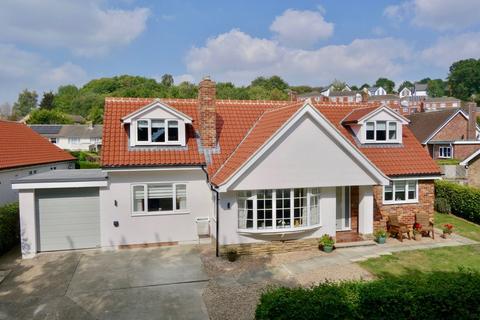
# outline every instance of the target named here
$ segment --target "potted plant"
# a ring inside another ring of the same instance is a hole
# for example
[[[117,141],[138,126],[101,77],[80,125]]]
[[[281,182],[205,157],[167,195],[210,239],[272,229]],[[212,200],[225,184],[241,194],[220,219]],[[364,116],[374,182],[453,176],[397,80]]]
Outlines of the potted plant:
[[[330,235],[326,234],[325,234],[320,238],[319,243],[319,245],[320,249],[327,253],[333,252],[335,241]]]
[[[227,253],[226,251],[227,260],[231,262],[237,261],[235,260],[239,257],[238,256],[237,250],[233,249],[228,249]]]
[[[386,241],[387,234],[385,230],[384,229],[380,229],[375,232],[374,235],[376,242],[380,244],[384,244]]]
[[[422,240],[422,225],[419,223],[415,223],[414,225],[413,232],[415,240],[418,241]]]
[[[453,225],[451,224],[444,224],[442,229],[443,231],[442,237],[446,239],[448,236],[452,234],[453,230]]]

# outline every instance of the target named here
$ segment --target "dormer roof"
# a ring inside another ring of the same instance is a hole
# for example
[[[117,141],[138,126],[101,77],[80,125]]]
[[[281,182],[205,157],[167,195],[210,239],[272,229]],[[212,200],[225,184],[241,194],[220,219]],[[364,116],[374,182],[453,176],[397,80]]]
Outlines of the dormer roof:
[[[342,122],[344,124],[361,124],[380,112],[385,112],[396,118],[403,124],[408,124],[409,120],[391,109],[386,106],[375,106],[373,107],[363,108],[354,110],[349,113]]]
[[[162,109],[176,118],[183,120],[186,124],[191,124],[193,119],[191,117],[184,113],[164,103],[160,99],[156,99],[144,107],[137,110],[121,118],[122,123],[130,123],[133,119],[140,118],[144,114],[156,108]]]

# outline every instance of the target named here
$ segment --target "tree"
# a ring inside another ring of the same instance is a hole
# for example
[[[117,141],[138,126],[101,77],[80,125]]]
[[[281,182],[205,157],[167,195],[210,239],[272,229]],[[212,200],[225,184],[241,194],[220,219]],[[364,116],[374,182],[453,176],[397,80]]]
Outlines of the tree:
[[[355,85],[353,85],[349,88],[353,91],[359,91],[359,88]]]
[[[388,93],[393,93],[394,91],[395,86],[395,82],[386,78],[380,78],[376,81],[375,85],[376,87],[380,87],[384,88],[387,92]]]
[[[344,82],[336,79],[332,82],[331,86],[333,87],[334,91],[343,91],[347,86],[346,82]]]
[[[429,96],[434,97],[441,97],[445,96],[446,83],[441,79],[433,79],[435,80],[430,80],[427,85],[427,92]]]
[[[94,106],[90,111],[87,117],[88,120],[92,122],[92,124],[99,124],[103,123],[103,108],[101,108],[98,106]]]
[[[60,86],[58,89],[56,95],[55,93],[53,104],[54,108],[64,112],[71,112],[71,105],[72,101],[80,95],[79,90],[76,86],[72,85],[66,85],[64,86]]]
[[[417,83],[424,84],[428,84],[428,82],[432,79],[428,77],[426,78],[424,78],[417,82]]]
[[[408,81],[405,81],[399,86],[398,91],[399,92],[400,92],[405,88],[406,88],[410,89],[414,87],[414,84],[412,82]]]
[[[161,84],[165,86],[166,87],[170,87],[174,84],[174,80],[172,75],[168,74],[164,74],[161,78]]]
[[[57,110],[39,109],[35,109],[37,110],[32,111],[29,118],[27,122],[29,124],[70,124],[74,122],[63,113]]]
[[[451,95],[462,100],[474,100],[478,103],[480,103],[480,59],[467,59],[458,61],[452,64],[449,71],[448,80],[448,84],[451,91]]]
[[[360,90],[362,90],[366,88],[368,88],[366,89],[370,88],[370,85],[366,83],[364,83],[360,88]]]
[[[17,102],[14,103],[13,109],[13,113],[17,116],[23,117],[27,115],[32,110],[37,107],[38,98],[38,94],[34,91],[30,91],[26,89],[25,89],[19,94]]]
[[[49,110],[53,109],[54,105],[53,103],[54,101],[55,95],[51,91],[49,92],[44,92],[42,99],[39,106],[41,109],[45,109]]]
[[[0,119],[10,119],[12,114],[12,110],[11,105],[7,102],[6,102],[0,105]]]
[[[261,77],[259,77],[255,79],[251,82],[250,86],[254,87],[255,86],[259,86],[269,90],[277,89],[283,91],[289,88],[288,83],[285,82],[281,77],[274,75],[269,78]]]

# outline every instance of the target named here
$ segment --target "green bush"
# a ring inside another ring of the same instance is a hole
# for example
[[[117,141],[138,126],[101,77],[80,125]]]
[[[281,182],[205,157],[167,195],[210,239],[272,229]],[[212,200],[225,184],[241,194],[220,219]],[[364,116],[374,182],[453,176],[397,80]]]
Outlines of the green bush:
[[[451,207],[451,212],[456,215],[476,223],[480,223],[480,189],[457,184],[447,181],[439,180],[435,182],[435,192],[437,198],[443,198],[447,200]]]
[[[443,198],[437,198],[436,197],[434,207],[435,205],[435,210],[440,213],[444,213],[446,214],[451,212],[451,207],[447,199]]]
[[[480,305],[478,301],[480,297],[480,273],[466,270],[458,272],[412,273],[405,276],[394,277],[368,282],[361,281],[338,283],[325,283],[308,289],[300,288],[271,288],[264,292],[256,309],[256,319],[402,319],[480,319]]]
[[[18,244],[20,239],[19,214],[19,210],[18,203],[12,203],[0,207],[0,255],[6,252],[14,246]]]

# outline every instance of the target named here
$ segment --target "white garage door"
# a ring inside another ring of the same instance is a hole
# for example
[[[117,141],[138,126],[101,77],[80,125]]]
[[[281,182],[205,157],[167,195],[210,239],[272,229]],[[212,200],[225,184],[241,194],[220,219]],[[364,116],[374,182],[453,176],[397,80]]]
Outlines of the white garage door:
[[[74,189],[49,189],[36,191],[38,221],[39,229],[39,235],[40,251],[46,251],[76,249],[99,247],[100,241],[99,198],[99,188],[76,188]]]

